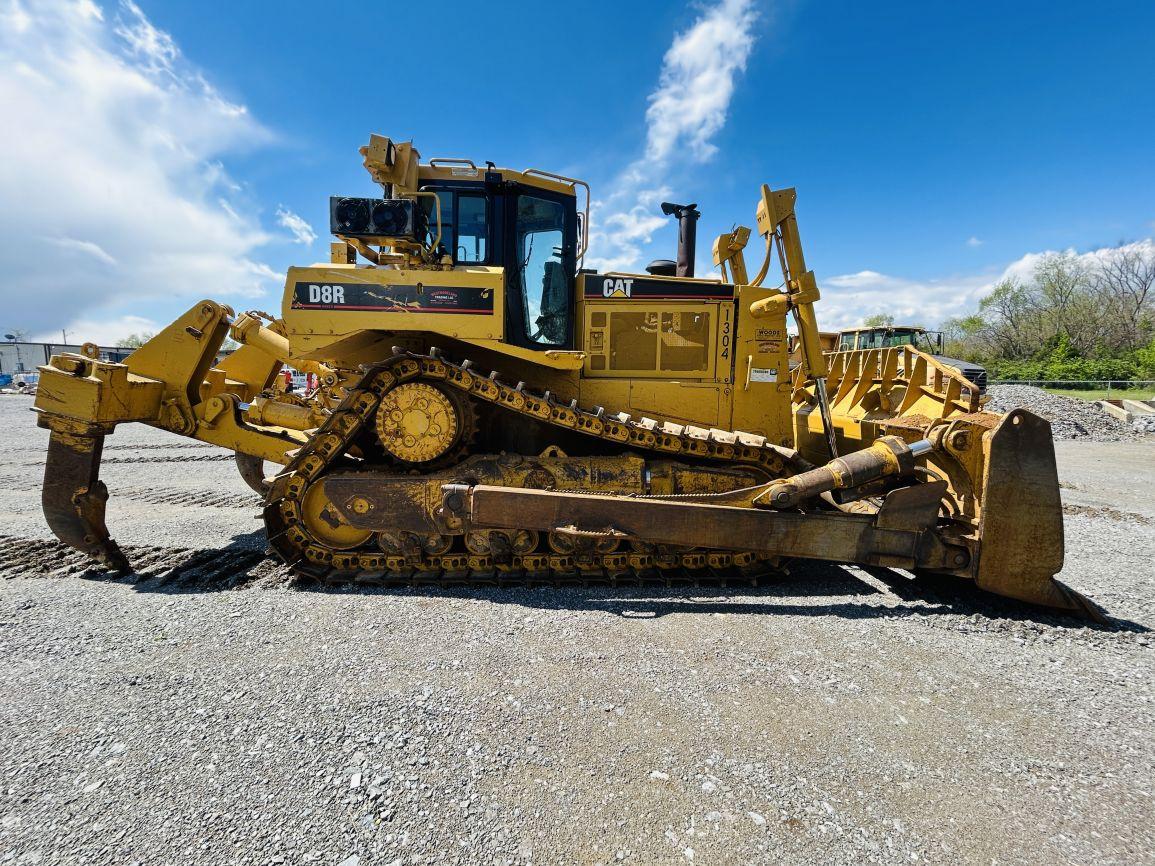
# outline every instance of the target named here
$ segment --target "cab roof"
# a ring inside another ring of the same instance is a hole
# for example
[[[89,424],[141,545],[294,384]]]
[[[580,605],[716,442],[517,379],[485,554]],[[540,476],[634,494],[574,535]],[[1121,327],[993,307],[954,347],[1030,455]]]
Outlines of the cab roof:
[[[487,172],[494,172],[500,174],[503,180],[512,181],[553,192],[576,197],[577,187],[586,185],[582,181],[535,169],[516,170],[511,168],[478,166],[468,159],[434,159],[429,162],[418,166],[418,181],[432,181],[451,182],[455,181],[476,182],[484,181]]]
[[[928,329],[922,326],[904,325],[877,325],[873,326],[861,326],[841,329],[839,333],[848,333],[879,330],[906,330],[920,332],[928,332]]]

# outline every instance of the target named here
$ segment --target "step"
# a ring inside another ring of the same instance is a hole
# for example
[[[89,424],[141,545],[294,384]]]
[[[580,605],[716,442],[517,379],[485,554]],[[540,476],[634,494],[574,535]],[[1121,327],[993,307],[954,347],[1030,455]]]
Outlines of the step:
[[[1122,406],[1120,401],[1112,401],[1102,400],[1096,402],[1099,407],[1108,414],[1115,418],[1124,422],[1130,424],[1133,419],[1132,413]]]
[[[1136,415],[1140,415],[1155,414],[1155,401],[1146,401],[1127,399],[1125,398],[1120,401],[1125,409]]]

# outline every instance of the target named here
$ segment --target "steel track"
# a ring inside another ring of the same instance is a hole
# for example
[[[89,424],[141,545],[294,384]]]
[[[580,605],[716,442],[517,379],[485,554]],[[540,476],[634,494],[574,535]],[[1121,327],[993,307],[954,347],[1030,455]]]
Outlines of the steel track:
[[[478,583],[482,584],[657,583],[749,581],[780,568],[777,559],[753,552],[694,549],[657,549],[644,545],[627,552],[599,553],[589,548],[566,556],[548,550],[498,559],[458,549],[440,555],[400,556],[383,552],[371,542],[353,551],[332,549],[311,533],[302,517],[301,500],[307,487],[335,468],[355,438],[372,421],[383,394],[403,383],[422,380],[457,389],[472,400],[490,404],[560,430],[577,431],[612,445],[646,455],[758,468],[771,477],[783,477],[810,467],[794,451],[773,445],[758,435],[631,418],[624,413],[609,415],[600,407],[592,411],[555,401],[549,393],[533,394],[520,382],[513,386],[502,383],[496,373],[482,374],[468,361],[454,365],[434,350],[429,356],[401,352],[366,369],[363,376],[305,445],[298,450],[277,477],[266,500],[263,513],[271,547],[297,574],[330,583],[364,583],[389,585]],[[454,537],[454,548],[463,548],[463,537]]]

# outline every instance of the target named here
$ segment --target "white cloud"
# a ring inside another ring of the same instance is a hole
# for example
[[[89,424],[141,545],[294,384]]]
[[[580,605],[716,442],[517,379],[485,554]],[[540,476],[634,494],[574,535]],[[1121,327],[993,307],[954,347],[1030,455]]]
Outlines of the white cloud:
[[[831,277],[827,282],[831,285],[842,288],[861,288],[871,286],[890,278],[876,271],[864,270],[856,273]]]
[[[159,71],[172,72],[174,62],[179,58],[179,51],[170,35],[154,27],[135,3],[130,0],[122,0],[122,6],[129,15],[129,19],[118,21],[114,31],[117,36],[121,37],[135,55],[145,61],[152,70]]]
[[[927,280],[914,280],[869,270],[819,280],[822,298],[816,309],[821,330],[832,331],[859,325],[866,316],[884,312],[893,316],[896,324],[915,324],[932,327],[945,318],[971,311],[977,306],[979,298],[995,284],[997,278],[990,275],[966,275]]]
[[[141,335],[156,334],[163,326],[148,318],[134,315],[125,315],[111,318],[84,318],[71,322],[66,328],[69,345],[79,345],[85,342],[92,342],[102,346],[115,346],[117,342],[133,334]],[[31,339],[36,342],[49,342],[58,343],[62,338],[61,330],[43,331],[35,334]]]
[[[1007,267],[1002,278],[1011,278],[1023,281],[1028,280],[1042,260],[1050,256],[1059,255],[1073,256],[1077,262],[1086,267],[1091,267],[1108,262],[1121,254],[1134,253],[1149,258],[1155,257],[1155,239],[1149,238],[1112,247],[1103,247],[1081,253],[1072,248],[1064,250],[1049,250],[1027,254]]]
[[[984,241],[980,239],[975,236],[970,236],[966,242],[966,245],[969,247],[975,248],[979,247],[983,245]]]
[[[750,0],[724,0],[705,11],[686,32],[677,35],[664,58],[658,89],[651,96],[646,116],[648,127],[646,159],[655,162],[666,161],[682,143],[689,145],[694,158],[699,161],[710,158],[718,149],[709,141],[724,125],[733,93],[735,75],[744,70],[754,41],[752,30],[756,17]]]
[[[277,276],[255,257],[257,248],[268,240],[239,187],[222,168],[221,158],[271,139],[244,107],[225,98],[185,61],[172,37],[155,27],[131,0],[104,9],[89,0],[0,0],[0,98],[8,131],[0,140],[0,263],[5,272],[4,300],[20,300],[21,327],[50,332],[105,320],[94,313],[163,298],[189,302],[209,295],[225,302],[264,295]]]
[[[1043,258],[1060,253],[1072,255],[1085,265],[1100,263],[1126,252],[1137,252],[1148,257],[1155,257],[1155,240],[1146,239],[1116,247],[1105,247],[1079,254],[1073,250],[1050,250],[1028,253],[1005,266],[1002,270],[918,280],[867,270],[820,279],[822,298],[818,306],[819,325],[824,330],[831,331],[859,325],[866,316],[878,313],[889,313],[897,324],[918,324],[935,327],[947,318],[976,312],[979,303],[998,283],[1006,279],[1029,280]]]
[[[280,205],[276,212],[278,224],[290,231],[296,243],[310,245],[316,240],[317,234],[306,220],[295,213]]]
[[[116,260],[97,244],[93,242],[64,237],[50,238],[43,239],[63,249],[83,253],[107,265],[116,265]]]
[[[725,123],[737,75],[744,71],[754,41],[753,28],[757,17],[752,0],[722,0],[704,9],[687,31],[677,34],[665,55],[656,90],[650,94],[646,115],[647,131],[645,155],[630,165],[610,186],[610,194],[592,204],[590,247],[587,264],[605,271],[637,268],[644,246],[650,243],[654,233],[672,223],[658,212],[658,204],[672,193],[664,179],[681,165],[708,161],[718,150],[711,140]]]

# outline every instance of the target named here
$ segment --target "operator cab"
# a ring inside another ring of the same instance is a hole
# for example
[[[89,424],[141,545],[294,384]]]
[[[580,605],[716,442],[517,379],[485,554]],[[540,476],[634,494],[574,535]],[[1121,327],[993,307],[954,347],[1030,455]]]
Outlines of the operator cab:
[[[575,194],[558,189],[562,184],[532,174],[505,170],[456,170],[460,174],[484,175],[484,181],[457,179],[444,169],[433,172],[423,165],[420,191],[435,193],[441,209],[441,250],[452,257],[454,267],[501,266],[505,273],[505,329],[507,342],[530,349],[570,349],[574,347],[574,293],[578,239],[578,221]],[[421,197],[431,243],[437,231],[436,204],[431,196]],[[426,177],[427,172],[442,176]]]
[[[941,332],[933,332],[917,326],[884,326],[882,327],[863,328],[841,331],[839,340],[838,351],[890,348],[905,345],[910,345],[929,354],[943,354],[943,336]]]

